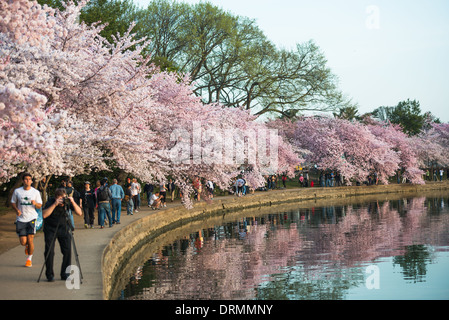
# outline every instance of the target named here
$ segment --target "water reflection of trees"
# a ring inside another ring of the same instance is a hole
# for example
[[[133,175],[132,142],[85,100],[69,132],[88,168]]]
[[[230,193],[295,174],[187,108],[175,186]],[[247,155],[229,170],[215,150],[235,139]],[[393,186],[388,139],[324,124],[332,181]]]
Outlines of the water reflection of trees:
[[[392,263],[397,264],[402,268],[402,272],[405,280],[415,282],[413,283],[425,281],[425,277],[427,272],[427,264],[431,262],[431,254],[429,251],[429,247],[424,245],[410,245],[412,246],[407,246],[404,255],[395,256]]]
[[[342,299],[347,289],[363,282],[363,273],[360,266],[380,258],[394,256],[393,264],[401,266],[406,281],[424,281],[430,257],[426,244],[433,246],[447,246],[449,242],[448,233],[449,219],[447,198],[429,199],[423,197],[393,201],[380,201],[362,205],[303,209],[259,217],[248,217],[237,222],[199,231],[166,247],[144,266],[141,279],[127,287],[129,297],[143,299]]]

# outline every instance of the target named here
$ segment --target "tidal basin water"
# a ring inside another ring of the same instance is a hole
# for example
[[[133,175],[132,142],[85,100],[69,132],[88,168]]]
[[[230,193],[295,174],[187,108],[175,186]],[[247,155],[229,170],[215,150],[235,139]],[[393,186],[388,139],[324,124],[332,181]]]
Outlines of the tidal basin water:
[[[277,212],[261,216],[249,215],[234,222],[221,224],[186,235],[154,252],[145,264],[137,268],[122,292],[121,299],[163,299],[278,300],[331,299],[335,300],[388,299],[449,299],[449,192],[438,196],[420,196],[390,200],[372,200],[368,202],[346,205],[304,208]]]

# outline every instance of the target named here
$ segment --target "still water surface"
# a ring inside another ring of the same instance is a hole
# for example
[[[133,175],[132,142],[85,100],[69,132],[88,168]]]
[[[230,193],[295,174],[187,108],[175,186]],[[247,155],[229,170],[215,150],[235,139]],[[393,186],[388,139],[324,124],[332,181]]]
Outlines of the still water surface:
[[[122,293],[122,299],[238,299],[269,300],[336,299],[449,299],[449,194],[437,197],[417,197],[391,201],[376,201],[360,204],[301,209],[262,216],[246,217],[234,222],[198,231],[182,238],[154,253],[148,261],[137,269]]]

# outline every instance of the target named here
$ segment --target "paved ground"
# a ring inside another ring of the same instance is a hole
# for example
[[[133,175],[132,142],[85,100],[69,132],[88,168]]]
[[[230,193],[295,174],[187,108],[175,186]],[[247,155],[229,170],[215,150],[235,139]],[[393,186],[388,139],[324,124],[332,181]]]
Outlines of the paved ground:
[[[84,229],[82,217],[75,216],[75,242],[79,257],[83,281],[79,289],[67,289],[65,281],[59,279],[59,274],[62,258],[58,243],[56,243],[54,269],[56,282],[46,282],[45,267],[39,283],[37,281],[44,262],[44,235],[39,231],[35,238],[35,250],[33,256],[33,266],[29,268],[25,267],[26,256],[24,252],[24,247],[20,246],[17,237],[16,241],[18,246],[8,250],[0,255],[0,300],[103,300],[102,293],[101,258],[103,250],[117,231],[134,221],[155,211],[143,206],[139,212],[131,216],[126,216],[126,210],[122,211],[121,224],[101,229],[97,226],[93,229]],[[167,208],[176,205],[180,205],[179,202],[175,204],[168,203]],[[74,255],[72,255],[72,264],[76,263]]]

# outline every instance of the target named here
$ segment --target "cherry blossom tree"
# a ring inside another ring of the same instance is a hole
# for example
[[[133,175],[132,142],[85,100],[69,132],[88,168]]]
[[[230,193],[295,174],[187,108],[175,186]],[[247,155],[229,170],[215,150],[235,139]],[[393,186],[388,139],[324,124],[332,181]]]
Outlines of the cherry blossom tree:
[[[380,180],[384,183],[388,183],[388,177],[394,174],[398,168],[399,158],[397,154],[391,149],[387,143],[376,138],[363,124],[342,119],[336,119],[324,117],[306,117],[286,125],[281,123],[277,123],[287,129],[282,132],[287,135],[287,139],[301,152],[306,162],[310,165],[317,165],[318,168],[325,170],[329,169],[340,172],[348,185],[354,181],[364,182],[369,174],[377,173]]]
[[[283,136],[295,146],[296,151],[302,155],[306,163],[312,166],[314,165],[323,170],[333,170],[341,173],[348,185],[355,181],[362,182],[366,180],[367,176],[375,173],[381,182],[387,184],[388,178],[394,176],[398,170],[404,170],[403,175],[413,183],[419,184],[423,183],[422,172],[417,152],[417,139],[407,136],[397,125],[365,119],[364,123],[326,117],[306,117],[293,121],[278,120],[270,122],[269,126],[280,129]]]
[[[423,177],[424,172],[420,168],[420,164],[416,147],[417,139],[412,138],[401,130],[401,126],[385,122],[374,122],[374,121],[367,125],[368,130],[378,139],[388,144],[393,151],[398,154],[399,162],[398,167],[404,171],[402,175],[412,183],[417,184],[424,184]]]
[[[441,124],[433,123],[426,129],[421,132],[418,136],[414,137],[415,145],[415,151],[418,157],[421,166],[427,168],[434,169],[438,166],[449,166],[449,123]]]
[[[29,170],[38,177],[52,173],[60,175],[75,175],[90,171],[92,167],[107,169],[110,162],[146,181],[163,181],[169,174],[181,188],[187,199],[191,189],[186,179],[197,176],[213,180],[224,189],[240,171],[243,164],[254,187],[261,186],[266,165],[261,157],[252,160],[251,153],[259,144],[272,151],[270,170],[292,173],[292,166],[297,163],[297,157],[290,146],[279,136],[244,110],[225,108],[217,104],[205,105],[193,93],[189,77],[160,71],[149,62],[152,57],[144,57],[142,51],[146,44],[146,39],[135,40],[132,33],[133,24],[123,36],[117,35],[111,43],[100,35],[102,24],[87,25],[78,21],[79,13],[87,1],[67,2],[62,11],[41,7],[35,1],[12,0],[1,3],[0,36],[0,111],[2,167],[0,174],[0,181],[5,182],[22,170]],[[210,160],[212,149],[217,154],[227,148],[232,151],[231,161]],[[175,151],[187,151],[185,161],[177,162],[179,155]],[[226,144],[236,134],[243,143]],[[187,148],[179,150],[182,138]],[[221,137],[214,140],[209,131]]]

